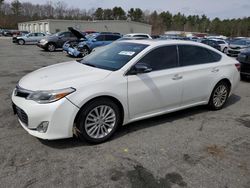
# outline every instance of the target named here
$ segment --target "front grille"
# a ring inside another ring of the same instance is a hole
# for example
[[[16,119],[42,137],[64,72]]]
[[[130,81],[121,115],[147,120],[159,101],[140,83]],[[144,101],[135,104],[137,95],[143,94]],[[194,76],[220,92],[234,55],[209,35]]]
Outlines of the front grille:
[[[28,116],[22,109],[17,106],[13,104],[13,108],[17,115],[19,119],[19,120],[27,126],[28,126]]]
[[[228,50],[228,53],[237,55],[241,52],[237,51]]]

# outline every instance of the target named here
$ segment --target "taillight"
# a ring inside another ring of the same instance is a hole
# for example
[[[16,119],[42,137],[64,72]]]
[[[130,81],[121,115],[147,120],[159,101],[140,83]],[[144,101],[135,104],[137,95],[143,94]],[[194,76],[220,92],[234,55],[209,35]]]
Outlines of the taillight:
[[[235,65],[238,71],[240,71],[241,65],[240,63],[236,63]]]

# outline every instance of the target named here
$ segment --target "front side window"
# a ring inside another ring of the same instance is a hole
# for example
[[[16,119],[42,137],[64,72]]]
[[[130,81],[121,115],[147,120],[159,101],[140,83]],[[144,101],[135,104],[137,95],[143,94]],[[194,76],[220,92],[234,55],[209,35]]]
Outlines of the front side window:
[[[85,64],[89,66],[100,68],[108,70],[114,71],[119,69],[129,62],[132,59],[139,53],[147,47],[149,45],[124,42],[116,42],[118,43],[113,43],[104,47],[101,47],[97,50],[86,56],[80,61],[80,63]]]
[[[99,35],[95,38],[96,40],[97,41],[104,41],[105,38],[104,35]]]
[[[218,61],[221,57],[221,55],[217,54],[217,53],[205,48],[197,46],[191,45],[180,45],[178,46],[179,54],[179,61],[181,66],[185,66],[194,65],[204,64]]]
[[[168,46],[160,47],[151,51],[138,62],[139,63],[141,63],[149,65],[152,69],[152,71],[162,70],[164,69],[173,68],[178,66],[177,53],[177,49],[175,45],[171,46]]]

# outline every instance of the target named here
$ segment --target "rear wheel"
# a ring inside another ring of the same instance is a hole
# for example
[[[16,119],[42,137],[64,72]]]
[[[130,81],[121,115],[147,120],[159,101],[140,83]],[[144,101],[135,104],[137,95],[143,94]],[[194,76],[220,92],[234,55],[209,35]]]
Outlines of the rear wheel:
[[[26,42],[22,39],[19,39],[18,42],[19,45],[24,45],[25,43]]]
[[[211,95],[210,100],[208,106],[209,104],[210,109],[214,110],[218,110],[222,109],[226,102],[228,98],[230,90],[230,88],[227,82],[223,81],[220,81],[215,87]]]
[[[53,43],[49,43],[47,46],[47,50],[50,52],[56,51],[55,50],[55,45]]]
[[[107,98],[102,98],[92,101],[83,108],[80,113],[77,120],[76,124],[77,128],[79,131],[78,136],[83,140],[94,143],[100,143],[105,141],[111,137],[113,135],[121,121],[121,117],[119,107],[111,100]]]

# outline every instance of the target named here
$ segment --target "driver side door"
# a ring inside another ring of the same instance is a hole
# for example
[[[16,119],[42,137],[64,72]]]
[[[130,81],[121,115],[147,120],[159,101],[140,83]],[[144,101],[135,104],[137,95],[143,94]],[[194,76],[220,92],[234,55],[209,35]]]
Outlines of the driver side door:
[[[151,68],[153,68],[151,72],[132,75],[128,75],[128,95],[129,115],[131,120],[136,120],[145,117],[149,117],[153,115],[160,114],[176,108],[180,107],[181,100],[182,94],[182,77],[179,73],[180,69],[178,65],[177,48],[175,44],[170,46],[165,46],[154,49],[147,54],[137,62],[146,65]]]

